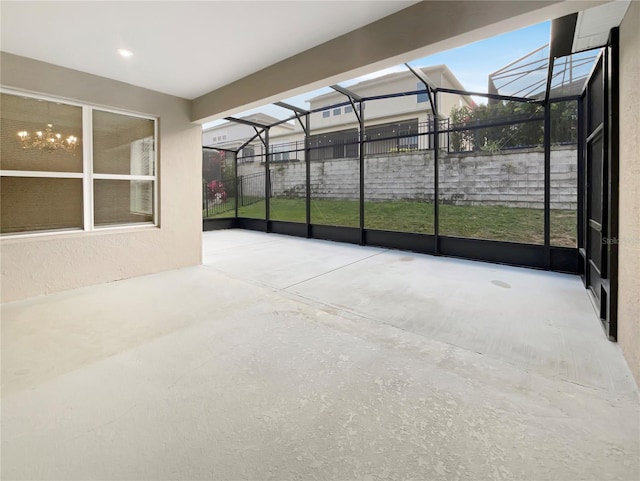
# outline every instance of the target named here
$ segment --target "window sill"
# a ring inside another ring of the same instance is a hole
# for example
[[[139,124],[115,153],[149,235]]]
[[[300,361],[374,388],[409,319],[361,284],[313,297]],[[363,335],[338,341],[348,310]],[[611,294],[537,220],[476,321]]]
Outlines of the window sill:
[[[160,231],[160,227],[150,223],[145,224],[125,225],[115,225],[111,226],[97,227],[90,231],[78,229],[49,231],[22,233],[8,234],[2,234],[0,237],[0,244],[7,245],[29,241],[56,240],[62,238],[78,238],[99,235],[107,235],[153,231]]]

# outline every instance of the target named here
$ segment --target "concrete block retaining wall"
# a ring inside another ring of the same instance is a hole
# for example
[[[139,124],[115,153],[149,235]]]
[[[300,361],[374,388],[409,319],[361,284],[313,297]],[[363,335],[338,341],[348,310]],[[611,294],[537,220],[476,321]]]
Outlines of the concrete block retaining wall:
[[[440,203],[458,205],[499,205],[528,208],[542,208],[544,191],[544,154],[540,148],[508,152],[457,154],[440,154]],[[365,157],[365,196],[368,201],[411,200],[433,201],[434,189],[433,151]],[[318,199],[334,199],[357,200],[359,196],[359,159],[335,159],[311,162],[311,179],[312,197]],[[577,197],[576,146],[553,147],[551,158],[551,208],[576,210]],[[271,163],[272,197],[304,198],[305,193],[305,161]],[[259,162],[239,164],[238,175],[244,175],[264,171],[264,164]]]

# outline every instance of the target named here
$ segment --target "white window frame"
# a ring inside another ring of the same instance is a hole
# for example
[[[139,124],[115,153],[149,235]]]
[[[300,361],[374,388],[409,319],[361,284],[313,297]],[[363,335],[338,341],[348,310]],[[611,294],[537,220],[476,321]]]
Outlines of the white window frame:
[[[159,203],[158,194],[158,117],[140,113],[81,103],[63,98],[49,96],[36,93],[4,88],[0,88],[0,93],[25,97],[51,102],[57,102],[68,105],[82,108],[82,138],[83,172],[77,172],[0,170],[0,177],[27,177],[83,179],[83,228],[74,228],[23,232],[0,234],[1,239],[58,235],[88,232],[155,227],[159,227],[158,207]],[[100,111],[154,121],[153,175],[102,174],[93,172],[93,111]],[[153,220],[149,222],[118,224],[99,226],[94,226],[94,180],[144,180],[153,182]]]
[[[276,162],[281,161],[288,161],[290,157],[290,143],[278,143],[280,144],[275,144],[271,146],[271,160]]]
[[[155,154],[155,137],[146,137],[141,139],[136,140],[130,144],[130,157],[131,161],[130,170],[132,176],[145,175],[140,172],[148,171],[155,172],[155,165],[153,159],[146,155],[145,157],[145,146],[147,146],[147,153]],[[154,207],[152,202],[149,204],[148,211],[143,200],[142,189],[139,189],[139,184],[130,184],[130,211],[136,214],[153,216]],[[147,160],[146,170],[141,162]]]

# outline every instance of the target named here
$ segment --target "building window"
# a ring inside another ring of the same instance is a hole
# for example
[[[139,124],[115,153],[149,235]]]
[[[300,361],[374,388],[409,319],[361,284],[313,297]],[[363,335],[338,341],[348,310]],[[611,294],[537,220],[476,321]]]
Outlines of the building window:
[[[421,93],[417,94],[417,101],[418,103],[429,102],[429,96],[427,92],[423,92],[425,93]],[[418,82],[417,85],[417,90],[424,90],[428,87],[422,82]]]
[[[93,110],[93,156],[94,226],[153,222],[153,215],[155,172],[154,121],[116,113]]]
[[[0,162],[1,203],[0,232],[4,235],[73,230],[92,230],[100,227],[156,223],[157,188],[156,165],[156,123],[154,119],[52,101],[7,93],[1,93],[2,111],[0,115],[2,143],[2,158]]]
[[[311,160],[325,160],[347,158],[354,158],[358,156],[359,148],[359,134],[357,129],[348,129],[346,130],[336,131],[323,134],[313,135],[309,137],[310,153]]]
[[[275,162],[279,162],[288,161],[290,158],[290,154],[291,144],[287,143],[280,144],[276,144],[272,146],[271,156],[271,160]]]
[[[330,111],[328,110],[326,110],[322,112],[322,116],[323,118],[327,118],[330,117]]]
[[[335,108],[337,109],[333,109],[333,115],[336,116],[342,115],[341,114],[341,108]]]
[[[345,105],[345,111],[344,109],[345,114],[350,113],[354,112],[353,111],[353,107],[351,105],[347,105],[346,107]]]
[[[365,148],[366,155],[372,155],[401,152],[413,150],[417,150],[418,146],[418,119],[414,118],[398,122],[394,122],[370,126],[365,129],[365,135],[366,139]]]
[[[247,146],[242,149],[242,153],[241,157],[254,157],[255,155],[255,151],[253,146]]]

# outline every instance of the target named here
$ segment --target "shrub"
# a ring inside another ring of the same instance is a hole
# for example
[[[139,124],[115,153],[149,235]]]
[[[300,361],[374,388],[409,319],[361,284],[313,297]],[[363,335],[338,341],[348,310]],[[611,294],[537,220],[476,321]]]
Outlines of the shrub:
[[[221,181],[213,180],[207,184],[208,198],[213,200],[216,203],[222,203],[226,202],[227,198],[227,194],[224,185]]]

